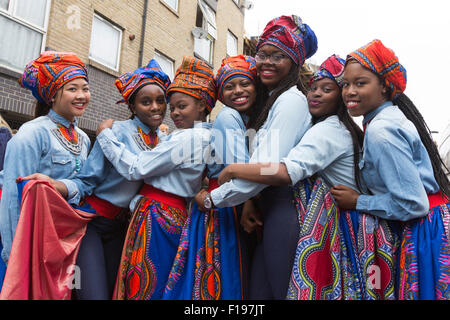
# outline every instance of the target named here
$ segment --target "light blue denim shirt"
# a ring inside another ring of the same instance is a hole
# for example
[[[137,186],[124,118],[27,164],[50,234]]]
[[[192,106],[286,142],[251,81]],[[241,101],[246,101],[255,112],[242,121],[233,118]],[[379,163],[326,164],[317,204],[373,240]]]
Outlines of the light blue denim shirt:
[[[251,155],[249,163],[266,162],[270,162],[279,163],[283,157],[286,157],[294,146],[298,144],[305,133],[311,126],[311,116],[309,112],[306,97],[294,86],[282,94],[274,103],[269,113],[266,121],[251,141],[249,153]],[[254,196],[268,186],[241,179],[233,179],[211,192],[211,196],[215,206],[220,207],[231,207],[242,203]]]
[[[352,188],[358,190],[354,176],[354,154],[352,138],[350,133],[342,122],[340,122],[337,115],[333,115],[316,124],[307,131],[300,141],[289,153],[287,157],[280,161],[285,164],[293,185],[299,181],[312,176],[317,173],[325,180],[330,187],[341,184]]]
[[[3,247],[2,256],[5,263],[8,259],[20,212],[20,206],[16,181],[16,177],[24,177],[36,173],[42,173],[55,179],[72,178],[80,171],[88,155],[90,147],[90,141],[87,135],[74,124],[79,138],[78,146],[69,146],[60,133],[56,123],[60,123],[68,129],[70,122],[50,109],[49,114],[35,119],[24,124],[8,143],[5,157],[3,190],[0,208],[0,230]]]
[[[356,209],[385,219],[405,221],[425,216],[429,209],[427,194],[439,192],[439,187],[434,177],[432,165],[427,152],[413,123],[406,118],[399,108],[388,101],[364,117],[363,124],[368,123],[365,134],[363,159],[360,164],[363,180],[374,195],[359,195]]]
[[[163,141],[150,151],[143,151],[136,155],[128,150],[124,143],[119,142],[111,129],[106,129],[101,132],[97,138],[104,154],[123,177],[128,180],[135,181],[143,179],[145,183],[159,189],[182,197],[189,198],[194,197],[201,189],[203,174],[205,172],[206,164],[211,156],[210,143],[210,134],[211,124],[205,123],[197,123],[193,128],[174,131]],[[135,198],[130,205],[130,209],[134,208]]]
[[[208,177],[213,178],[218,178],[221,171],[228,165],[232,163],[245,163],[249,162],[249,158],[248,147],[246,141],[246,127],[244,119],[247,121],[248,117],[246,115],[242,115],[236,110],[227,106],[224,106],[217,116],[213,124],[211,132],[211,144],[214,150],[213,160],[213,164],[208,165]]]
[[[129,181],[117,172],[113,166],[104,155],[99,143],[96,141],[83,168],[74,180],[65,179],[61,180],[69,189],[73,190],[72,194],[68,194],[68,202],[77,205],[83,197],[94,194],[98,197],[122,208],[127,208],[132,198],[137,194],[143,183],[142,181]],[[134,117],[136,118],[124,121],[117,121],[113,123],[112,131],[119,142],[122,142],[129,151],[134,154],[138,154],[142,151],[149,150],[138,131],[139,126],[147,135],[150,131],[150,128],[140,121],[138,117]],[[165,139],[166,135],[158,129],[157,133],[160,141]]]

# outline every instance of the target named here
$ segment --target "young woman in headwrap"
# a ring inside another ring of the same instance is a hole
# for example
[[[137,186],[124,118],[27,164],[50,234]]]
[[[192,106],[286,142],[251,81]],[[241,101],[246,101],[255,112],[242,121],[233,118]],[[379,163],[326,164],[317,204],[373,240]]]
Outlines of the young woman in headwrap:
[[[127,234],[122,254],[114,297],[116,299],[138,300],[161,299],[163,295],[174,260],[181,265],[185,262],[176,256],[182,229],[187,218],[186,198],[192,198],[201,188],[205,166],[203,155],[207,153],[210,136],[210,126],[204,122],[208,113],[212,110],[216,101],[216,89],[212,69],[199,59],[189,57],[185,57],[167,91],[170,102],[171,117],[178,129],[161,142],[153,149],[135,154],[129,151],[125,144],[118,141],[110,127],[111,121],[104,122],[99,127],[98,141],[104,154],[120,174],[128,180],[144,180],[144,186],[132,203],[136,203]]]
[[[87,135],[77,127],[77,117],[81,117],[89,104],[90,98],[87,70],[84,64],[74,53],[44,52],[38,58],[27,65],[19,82],[24,87],[30,90],[37,100],[36,109],[36,119],[24,124],[8,143],[5,153],[3,191],[0,209],[0,230],[3,247],[2,254],[2,259],[8,263],[19,221],[26,219],[25,224],[30,223],[36,228],[33,232],[26,230],[19,235],[20,240],[15,251],[14,263],[8,268],[2,292],[2,298],[17,298],[24,299],[31,298],[36,291],[46,291],[45,285],[35,283],[43,279],[40,274],[27,274],[30,278],[18,276],[17,269],[26,272],[31,264],[23,259],[29,259],[45,268],[45,262],[39,254],[45,251],[41,246],[42,242],[37,243],[30,241],[31,249],[36,253],[32,258],[28,256],[28,248],[21,245],[34,236],[44,238],[49,235],[42,234],[46,228],[43,224],[39,225],[39,219],[34,220],[34,210],[38,207],[44,207],[47,203],[36,203],[36,207],[29,209],[32,218],[20,219],[21,214],[22,187],[15,182],[18,178],[29,175],[35,172],[41,172],[57,179],[74,177],[82,168],[89,151],[90,141]],[[22,285],[26,292],[22,295],[22,291],[16,287]],[[43,297],[38,294],[33,297],[38,298]],[[66,220],[63,216],[56,219]],[[28,280],[34,281],[32,285]],[[67,252],[71,251],[67,246]]]
[[[239,236],[238,208],[231,208],[212,209],[206,212],[199,211],[195,202],[184,228],[177,255],[186,261],[181,270],[176,263],[170,276],[164,299],[199,300],[216,300],[220,299],[235,300],[242,299],[243,295],[241,240]],[[249,157],[246,142],[246,124],[248,120],[248,115],[256,100],[256,66],[254,57],[239,55],[224,59],[221,66],[216,75],[216,83],[218,90],[218,98],[224,105],[214,122],[211,132],[211,144],[214,154],[207,167],[207,175],[209,183],[208,191],[218,188],[217,179],[221,170],[227,165],[236,162],[248,162]]]
[[[442,162],[429,130],[419,111],[404,93],[406,86],[406,71],[392,50],[384,46],[380,40],[374,40],[365,46],[349,54],[347,58],[343,83],[343,99],[352,116],[364,116],[363,125],[365,129],[363,158],[360,164],[363,179],[371,192],[362,194],[346,186],[335,186],[332,190],[333,195],[342,208],[355,209],[389,220],[397,221],[402,232],[401,245],[398,252],[397,289],[398,299],[449,299],[450,289],[448,282],[450,277],[449,216],[450,185],[442,166]]]
[[[77,259],[77,266],[82,270],[80,281],[83,285],[77,291],[77,298],[83,300],[111,300],[116,278],[128,222],[127,218],[130,202],[138,192],[143,185],[143,181],[129,181],[119,174],[104,155],[99,143],[96,142],[82,170],[74,179],[65,179],[57,181],[50,179],[50,183],[57,188],[69,203],[82,210],[93,212],[97,215],[88,225],[86,233],[81,244]],[[128,150],[134,154],[138,154],[142,151],[153,149],[165,135],[158,131],[164,118],[166,110],[166,91],[170,83],[170,79],[161,69],[159,65],[155,60],[151,60],[148,65],[131,72],[125,73],[116,80],[115,84],[124,99],[117,103],[126,103],[132,113],[132,119],[114,122],[112,130],[118,141],[124,144]],[[23,179],[32,179],[47,180],[40,173]],[[74,190],[70,195],[67,190]]]
[[[233,164],[224,169],[219,178],[219,183],[238,178],[270,185],[294,185],[294,193],[300,221],[300,238],[298,244],[287,299],[323,300],[348,299],[381,299],[392,298],[393,282],[376,290],[367,286],[371,268],[378,264],[378,260],[386,260],[390,268],[383,269],[383,279],[393,278],[393,246],[394,238],[391,231],[384,223],[374,221],[373,217],[356,212],[341,211],[335,206],[329,190],[333,185],[344,185],[357,190],[364,190],[357,165],[359,161],[363,138],[363,132],[354,122],[348,113],[342,99],[341,90],[345,60],[333,54],[319,68],[312,78],[307,96],[308,104],[314,125],[305,134],[300,141],[280,163]],[[277,169],[273,175],[262,174],[270,167]],[[367,225],[377,225],[369,234],[365,230]],[[371,234],[378,234],[385,237],[373,238]],[[371,243],[372,247],[365,245]]]
[[[250,162],[279,162],[300,140],[303,135],[311,126],[311,120],[305,96],[297,87],[300,69],[306,59],[312,56],[317,51],[317,40],[313,31],[297,15],[279,17],[268,23],[257,45],[256,64],[263,90],[257,103],[248,125],[256,134],[250,143]],[[257,247],[252,263],[249,294],[251,299],[285,299],[299,232],[299,226],[291,190],[287,187],[272,187],[239,179],[234,179],[198,199],[199,206],[231,207],[242,203],[261,192],[261,207],[264,224],[264,229],[261,243]]]
[[[40,172],[57,179],[74,177],[81,169],[88,155],[90,144],[89,138],[77,125],[77,118],[83,115],[89,103],[90,99],[87,70],[84,64],[74,53],[43,52],[39,58],[29,63],[19,81],[22,86],[30,90],[37,100],[36,113],[37,118],[24,124],[9,142],[5,153],[3,194],[0,209],[0,228],[3,247],[2,256],[3,260],[7,263],[19,217],[20,209],[16,179],[36,172]]]

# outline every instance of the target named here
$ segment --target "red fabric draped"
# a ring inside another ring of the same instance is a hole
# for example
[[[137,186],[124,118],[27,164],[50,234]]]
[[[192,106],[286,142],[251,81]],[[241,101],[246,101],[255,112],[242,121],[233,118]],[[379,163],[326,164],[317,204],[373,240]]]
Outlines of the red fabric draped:
[[[21,212],[13,243],[2,290],[0,300],[71,300],[71,286],[74,276],[71,270],[75,264],[81,241],[86,231],[87,223],[96,215],[73,209],[67,202],[55,189],[46,182],[40,181],[30,181],[24,186],[22,199]]]

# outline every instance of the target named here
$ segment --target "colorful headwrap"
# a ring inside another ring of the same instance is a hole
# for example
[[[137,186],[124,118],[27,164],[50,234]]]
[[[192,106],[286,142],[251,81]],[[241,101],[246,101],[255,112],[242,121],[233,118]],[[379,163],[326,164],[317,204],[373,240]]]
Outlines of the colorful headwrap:
[[[184,57],[182,62],[176,73],[174,80],[167,90],[167,96],[174,92],[180,92],[194,97],[198,99],[204,99],[207,105],[208,113],[214,108],[216,101],[216,88],[213,71],[204,61],[193,57]]]
[[[123,97],[124,99],[116,103],[128,103],[131,96],[141,88],[146,85],[151,84],[155,84],[159,86],[163,89],[164,93],[166,93],[167,89],[171,82],[167,74],[163,72],[160,66],[155,59],[151,59],[147,66],[139,68],[132,72],[125,73],[118,78],[115,82],[117,88]]]
[[[296,64],[301,65],[317,51],[317,39],[315,34],[311,28],[306,24],[303,23],[301,18],[295,15],[290,16],[281,16],[270,21],[266,26],[259,40],[256,48],[257,52],[262,45],[269,44],[275,46],[284,51]]]
[[[254,83],[256,83],[257,76],[256,63],[255,58],[249,56],[241,55],[237,55],[239,56],[230,57],[223,59],[222,64],[217,73],[216,78],[216,83],[218,91],[218,99],[223,103],[223,95],[222,90],[224,85],[230,80],[236,77],[245,77],[249,79]]]
[[[83,78],[88,82],[88,76],[86,67],[82,61],[73,53],[46,51],[41,54],[39,58],[28,63],[21,78],[17,80],[21,86],[30,90],[35,98],[41,103],[50,104],[52,99],[56,93],[58,89],[68,82],[78,78]]]
[[[358,61],[362,65],[381,77],[384,81],[387,87],[391,88],[391,100],[392,100],[406,89],[407,77],[406,69],[402,66],[392,50],[384,46],[380,40],[373,40],[373,41],[359,49],[349,54],[347,58],[347,61],[352,58]]]
[[[320,66],[311,79],[310,84],[316,81],[320,80],[324,78],[329,78],[333,80],[337,83],[339,87],[342,87],[342,81],[344,72],[345,60],[337,55],[332,55],[323,62]]]

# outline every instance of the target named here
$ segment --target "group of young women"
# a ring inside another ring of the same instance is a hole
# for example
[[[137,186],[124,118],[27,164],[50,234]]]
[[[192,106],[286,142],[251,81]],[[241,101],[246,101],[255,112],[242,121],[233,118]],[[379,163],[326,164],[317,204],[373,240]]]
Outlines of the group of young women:
[[[74,282],[77,299],[128,299],[132,300],[167,299],[200,300],[227,299],[450,299],[449,185],[442,162],[424,120],[412,102],[404,94],[407,73],[393,52],[377,39],[349,54],[345,60],[334,54],[324,61],[307,84],[299,80],[302,66],[317,50],[317,40],[313,30],[296,15],[279,17],[269,22],[258,41],[255,58],[241,55],[224,59],[216,77],[206,62],[185,56],[172,82],[155,61],[117,79],[116,86],[133,115],[129,121],[104,120],[99,126],[92,151],[87,135],[78,127],[76,118],[83,114],[90,101],[87,71],[81,60],[71,53],[45,52],[26,67],[20,84],[30,89],[38,101],[36,119],[24,124],[8,144],[4,164],[0,213],[0,229],[3,248],[2,257],[7,266],[0,299],[70,299]],[[167,107],[178,130],[168,135],[159,130]],[[205,121],[219,99],[224,106],[212,124]],[[350,116],[364,116],[362,131]]]

